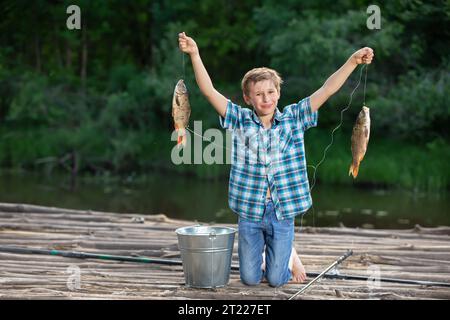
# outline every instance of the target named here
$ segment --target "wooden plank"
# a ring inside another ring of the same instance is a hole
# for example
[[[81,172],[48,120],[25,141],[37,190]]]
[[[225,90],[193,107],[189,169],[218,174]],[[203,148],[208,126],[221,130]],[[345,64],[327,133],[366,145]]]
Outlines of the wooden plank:
[[[225,288],[207,289],[188,288],[184,286],[184,276],[182,266],[173,266],[97,260],[91,259],[87,260],[41,255],[24,255],[0,252],[0,298],[41,299],[259,299],[286,299],[299,290],[303,285],[290,283],[280,288],[272,288],[265,282],[255,288],[242,285],[237,271],[231,271],[229,284]],[[75,210],[16,204],[0,204],[0,246],[13,245],[48,249],[71,250],[119,255],[180,258],[175,228],[197,223],[170,219],[163,215],[151,216]],[[343,228],[326,228],[296,227],[295,245],[308,272],[319,272],[350,248],[354,250],[354,255],[344,262],[340,268],[340,273],[368,276],[371,267],[378,267],[382,277],[450,282],[450,227],[428,228],[417,227],[407,230],[374,230]],[[410,285],[382,282],[379,288],[371,286],[365,281],[349,280],[323,279],[298,299],[450,299],[450,288],[446,287]],[[69,266],[77,266],[81,272],[81,290],[70,290],[67,285]],[[237,240],[234,247],[233,264],[238,264]],[[136,223],[135,217],[145,217],[144,223]],[[235,226],[227,224],[221,226]]]

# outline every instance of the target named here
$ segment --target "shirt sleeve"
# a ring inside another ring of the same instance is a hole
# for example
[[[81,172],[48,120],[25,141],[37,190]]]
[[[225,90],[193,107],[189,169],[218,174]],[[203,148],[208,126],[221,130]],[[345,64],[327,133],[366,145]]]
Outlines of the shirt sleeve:
[[[300,123],[302,128],[303,128],[303,132],[310,128],[313,127],[317,126],[318,120],[318,111],[313,112],[311,109],[310,101],[310,97],[307,97],[298,102],[293,108],[293,111],[296,117]]]
[[[231,130],[236,129],[241,127],[242,121],[242,108],[239,106],[231,102],[231,100],[228,100],[225,117],[223,117],[219,115],[219,121],[222,128]]]

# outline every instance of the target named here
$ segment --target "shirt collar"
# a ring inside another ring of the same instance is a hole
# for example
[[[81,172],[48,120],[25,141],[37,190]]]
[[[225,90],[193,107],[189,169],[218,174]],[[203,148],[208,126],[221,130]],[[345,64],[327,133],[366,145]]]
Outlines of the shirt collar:
[[[278,108],[276,108],[275,110],[274,119],[274,123],[276,119],[277,122],[280,122],[282,117],[282,113],[280,112]],[[253,120],[258,124],[262,125],[262,124],[258,116],[254,110],[253,108],[252,116]]]

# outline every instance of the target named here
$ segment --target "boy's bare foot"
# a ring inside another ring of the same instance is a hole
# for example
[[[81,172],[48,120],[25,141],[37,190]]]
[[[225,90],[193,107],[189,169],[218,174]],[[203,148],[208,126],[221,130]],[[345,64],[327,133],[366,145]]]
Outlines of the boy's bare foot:
[[[294,246],[292,249],[291,255],[292,265],[291,271],[292,269],[292,282],[299,283],[303,283],[306,279],[307,278],[305,269],[296,251]]]
[[[289,269],[291,270],[292,274],[292,278],[291,282],[297,283],[301,283],[305,281],[307,277],[305,269],[294,247],[292,247],[292,250],[289,263]],[[264,272],[265,269],[265,252],[263,252],[263,261],[261,267],[261,268]]]

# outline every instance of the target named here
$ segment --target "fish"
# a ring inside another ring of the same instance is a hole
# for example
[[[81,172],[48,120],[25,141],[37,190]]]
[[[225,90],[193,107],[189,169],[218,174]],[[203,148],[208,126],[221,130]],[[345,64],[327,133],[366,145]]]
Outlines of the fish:
[[[370,135],[370,110],[367,106],[363,106],[359,113],[352,131],[351,141],[352,161],[349,171],[349,176],[352,175],[355,179],[358,174],[360,164],[364,157],[367,150],[368,143]]]
[[[177,139],[177,146],[182,147],[186,146],[187,139],[186,132],[186,128],[188,127],[191,110],[188,94],[188,91],[183,79],[180,79],[177,83],[174,90],[172,105],[172,115],[174,122],[174,126],[178,136]]]

